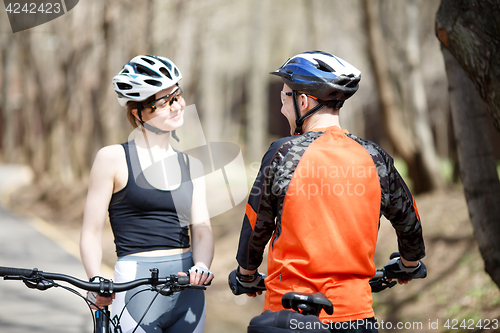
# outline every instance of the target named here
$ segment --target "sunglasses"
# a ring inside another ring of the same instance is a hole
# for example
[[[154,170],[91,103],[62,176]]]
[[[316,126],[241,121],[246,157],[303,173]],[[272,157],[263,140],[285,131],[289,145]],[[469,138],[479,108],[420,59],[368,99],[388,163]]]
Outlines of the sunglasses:
[[[292,96],[293,94],[294,93],[290,92],[281,91],[281,102],[283,105],[285,101],[287,96]],[[305,94],[306,96],[311,98],[315,100],[318,100],[317,97],[311,95]],[[298,94],[303,94],[299,92]]]
[[[155,100],[151,102],[144,106],[145,108],[149,108],[149,107],[153,110],[157,109],[161,109],[165,108],[168,103],[168,106],[172,106],[174,102],[179,102],[182,98],[182,89],[179,87],[171,93]]]
[[[293,94],[294,93],[290,92],[281,91],[281,102],[283,105],[285,101],[287,96],[292,96]]]

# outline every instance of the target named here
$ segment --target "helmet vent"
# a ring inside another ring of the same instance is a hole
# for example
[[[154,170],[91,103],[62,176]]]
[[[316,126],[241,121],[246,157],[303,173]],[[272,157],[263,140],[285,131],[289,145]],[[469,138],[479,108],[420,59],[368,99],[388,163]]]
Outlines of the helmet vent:
[[[148,80],[143,81],[149,84],[154,86],[161,87],[162,85],[163,84],[159,81],[150,79],[146,79]]]
[[[164,74],[164,75],[170,79],[172,79],[172,77],[170,73],[166,68],[162,67],[160,68],[160,72]]]
[[[138,93],[128,93],[125,95],[132,97],[140,97],[140,94]]]
[[[132,89],[132,86],[131,85],[126,83],[118,82],[117,85],[119,89],[124,90],[128,90]]]
[[[360,78],[354,78],[356,79],[352,79],[351,81],[347,86],[347,87],[354,88],[357,86],[360,80]]]
[[[128,69],[123,69],[121,73],[124,74],[129,73]]]
[[[156,64],[151,60],[147,58],[141,58],[141,59],[151,65],[152,65]]]
[[[177,78],[179,76],[179,72],[176,67],[174,70],[174,74]]]
[[[172,65],[171,63],[160,58],[157,59],[159,60],[169,69],[167,70],[171,70],[172,69]]]
[[[339,85],[345,86],[349,84],[350,82],[351,84],[351,80],[349,78],[345,77],[341,77],[336,83]]]
[[[317,68],[322,71],[327,72],[333,73],[336,72],[334,68],[333,68],[325,62],[319,59],[315,58],[313,59],[316,60],[318,64],[318,66]]]
[[[136,67],[136,71],[140,74],[141,74],[154,77],[159,77],[159,74],[142,65],[138,64],[136,64],[135,67]]]

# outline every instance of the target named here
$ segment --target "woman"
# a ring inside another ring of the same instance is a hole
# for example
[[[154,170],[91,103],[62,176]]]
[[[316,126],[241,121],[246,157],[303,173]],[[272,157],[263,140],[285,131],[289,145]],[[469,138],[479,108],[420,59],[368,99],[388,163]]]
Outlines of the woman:
[[[207,284],[215,277],[209,269],[213,256],[213,238],[205,198],[205,185],[202,177],[190,179],[195,170],[203,170],[199,161],[174,150],[170,144],[171,137],[176,138],[175,132],[183,123],[185,103],[178,83],[183,76],[173,62],[166,58],[154,56],[137,56],[125,65],[121,72],[112,79],[121,106],[126,106],[128,119],[136,129],[136,137],[125,144],[104,147],[97,154],[90,175],[89,188],[85,206],[80,245],[81,256],[87,275],[91,280],[101,275],[102,245],[102,234],[108,210],[111,225],[114,235],[118,259],[115,268],[115,282],[125,282],[138,278],[150,276],[149,268],[159,268],[160,276],[175,274],[184,275],[187,270],[192,284]],[[205,304],[203,291],[187,289],[172,296],[158,296],[143,321],[140,320],[155,295],[152,291],[140,293],[127,305],[121,318],[122,332],[131,332],[141,322],[136,332],[204,332]],[[119,314],[137,289],[108,298],[92,294],[98,307],[109,305],[113,302],[112,315]]]

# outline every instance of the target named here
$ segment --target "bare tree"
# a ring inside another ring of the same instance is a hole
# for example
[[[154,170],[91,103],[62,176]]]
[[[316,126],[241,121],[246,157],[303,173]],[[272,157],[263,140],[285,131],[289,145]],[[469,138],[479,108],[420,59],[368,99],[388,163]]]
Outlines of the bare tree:
[[[247,119],[248,123],[247,136],[247,141],[248,145],[247,150],[251,161],[259,161],[265,150],[265,142],[267,130],[267,122],[268,100],[267,92],[268,73],[269,35],[267,28],[269,5],[267,0],[251,1],[252,8],[248,13],[252,16],[253,32],[250,44],[251,60],[248,77],[250,77],[249,92],[249,101],[247,104]]]
[[[366,67],[362,47],[365,37],[358,31],[362,11],[358,6],[361,2],[286,0],[273,2],[244,0],[236,2],[227,0],[190,1],[182,0],[163,1],[151,0],[141,2],[130,0],[89,0],[81,3],[72,12],[42,26],[44,30],[0,36],[2,93],[0,105],[2,114],[2,156],[8,161],[25,161],[37,169],[39,175],[45,174],[68,183],[85,177],[98,147],[125,139],[130,130],[110,83],[112,76],[133,56],[151,52],[167,56],[181,66],[187,102],[196,103],[207,135],[245,143],[246,161],[258,161],[269,142],[268,127],[269,71],[276,69],[288,57],[308,49],[322,49],[351,59],[360,68]],[[413,129],[405,125],[400,108],[400,91],[395,90],[393,76],[379,63],[380,87],[388,83],[392,90],[382,89],[388,129],[399,154],[409,160],[414,159],[416,148]],[[363,69],[363,87],[368,93],[363,101],[347,103],[344,119],[353,117],[350,128],[363,134],[362,121],[352,115],[362,113],[363,106],[372,105],[375,95],[366,83],[372,80],[370,72]],[[273,111],[280,117],[278,107]],[[346,15],[337,16],[340,11]]]
[[[421,68],[420,57],[421,50],[419,34],[420,30],[419,17],[419,5],[416,0],[409,0],[407,3],[408,32],[406,57],[409,67],[408,77],[410,94],[409,95],[413,129],[418,145],[417,159],[420,159],[422,172],[426,177],[419,177],[419,181],[426,181],[430,183],[426,184],[413,184],[417,189],[426,190],[434,189],[442,187],[442,180],[439,173],[439,161],[436,150],[429,117],[427,99],[424,80]]]
[[[500,288],[500,205],[500,183],[497,172],[488,130],[485,106],[494,114],[498,124],[500,105],[500,24],[497,19],[500,14],[500,4],[494,1],[473,2],[458,0],[443,0],[436,16],[436,33],[442,44],[449,84],[451,107],[459,160],[460,172],[475,237],[485,263],[485,269]]]
[[[386,51],[386,43],[380,20],[379,1],[362,0],[365,16],[368,39],[369,54],[379,96],[382,119],[386,133],[397,154],[402,157],[407,164],[415,193],[420,193],[436,189],[440,183],[436,154],[426,113],[426,106],[421,99],[425,93],[422,88],[422,79],[419,71],[417,50],[419,49],[418,38],[415,40],[413,29],[419,28],[410,27],[410,37],[408,54],[410,66],[411,96],[414,127],[405,122],[402,107],[398,102],[394,79],[390,77],[389,58]],[[404,77],[408,77],[407,73],[403,73]],[[411,15],[415,14],[410,11]]]
[[[19,148],[16,142],[16,131],[18,123],[15,110],[18,107],[12,104],[16,104],[16,97],[20,95],[13,92],[16,87],[14,83],[15,72],[15,67],[10,65],[15,57],[16,47],[9,35],[5,34],[0,37],[2,40],[0,51],[1,63],[1,85],[0,108],[2,119],[0,124],[2,133],[1,144],[4,159],[8,161],[15,161],[16,152]]]

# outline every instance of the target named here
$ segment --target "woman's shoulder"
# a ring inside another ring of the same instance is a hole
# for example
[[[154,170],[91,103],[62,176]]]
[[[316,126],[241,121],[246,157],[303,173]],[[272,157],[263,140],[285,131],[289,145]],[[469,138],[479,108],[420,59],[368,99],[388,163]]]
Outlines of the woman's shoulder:
[[[123,145],[119,144],[113,144],[115,145],[110,145],[102,147],[97,153],[95,159],[96,162],[107,163],[111,163],[123,160],[124,156],[125,158],[125,153]]]

